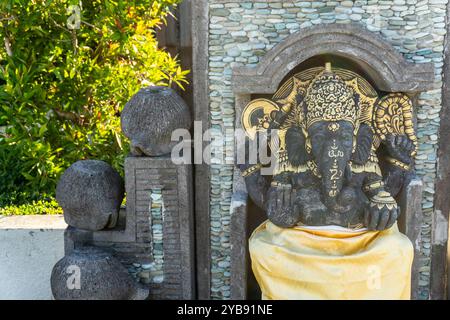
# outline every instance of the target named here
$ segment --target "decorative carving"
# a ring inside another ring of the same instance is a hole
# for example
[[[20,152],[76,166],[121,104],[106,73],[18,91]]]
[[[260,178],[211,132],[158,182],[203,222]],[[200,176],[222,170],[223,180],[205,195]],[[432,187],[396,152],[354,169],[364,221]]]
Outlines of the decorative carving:
[[[336,224],[346,227],[366,227],[379,230],[389,228],[397,219],[399,210],[394,198],[410,172],[417,145],[412,118],[412,102],[405,94],[395,93],[382,96],[361,76],[349,70],[333,68],[328,64],[324,67],[313,68],[298,73],[284,83],[271,99],[258,99],[251,102],[243,112],[241,122],[250,140],[256,139],[261,133],[270,136],[269,146],[277,164],[270,177],[271,181],[264,190],[253,184],[261,174],[261,163],[240,165],[251,197],[266,211],[270,220],[279,226],[288,227],[301,224],[318,225]],[[391,176],[396,176],[398,181],[392,182]]]
[[[417,138],[415,134],[412,118],[412,102],[406,95],[399,93],[393,93],[395,94],[390,94],[380,99],[376,106],[374,116],[375,116],[374,123],[377,134],[381,140],[386,140],[386,135],[392,134],[397,136],[402,135],[406,135],[413,143],[415,147],[411,154],[413,158],[417,153]]]
[[[265,99],[256,99],[249,104],[245,109],[242,117],[242,121],[243,126],[246,131],[247,135],[253,140],[257,132],[262,131],[269,129],[272,121],[271,116],[272,112],[279,110],[277,104],[269,100]]]
[[[190,129],[191,123],[191,119],[189,108],[181,97],[173,90],[167,87],[154,86],[141,89],[131,98],[125,106],[121,115],[121,124],[122,130],[125,136],[130,139],[131,145],[131,153],[135,156],[160,156],[170,154],[177,142],[172,140],[172,132],[177,129]]]
[[[305,98],[306,110],[306,128],[308,129],[313,124],[320,121],[327,121],[332,122],[331,128],[337,128],[337,121],[343,120],[351,122],[355,127],[359,117],[359,109],[356,104],[355,98],[355,94],[352,88],[345,83],[339,76],[331,72],[331,67],[328,63],[327,69],[316,77],[308,88]]]
[[[119,173],[108,164],[102,161],[94,160],[82,160],[73,164],[64,172],[59,181],[56,190],[56,198],[64,213],[64,218],[67,224],[74,227],[85,230],[96,231],[115,227],[118,219],[120,207],[124,196],[124,183]]]

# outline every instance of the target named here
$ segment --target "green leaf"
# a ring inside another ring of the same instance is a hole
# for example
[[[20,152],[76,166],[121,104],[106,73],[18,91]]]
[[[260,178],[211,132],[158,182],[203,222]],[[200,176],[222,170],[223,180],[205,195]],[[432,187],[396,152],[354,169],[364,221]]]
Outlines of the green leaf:
[[[34,177],[29,174],[25,172],[22,172],[22,174],[27,180],[32,181],[34,180]]]
[[[39,130],[39,137],[42,137],[45,133],[47,130],[47,124],[45,124],[41,126]]]

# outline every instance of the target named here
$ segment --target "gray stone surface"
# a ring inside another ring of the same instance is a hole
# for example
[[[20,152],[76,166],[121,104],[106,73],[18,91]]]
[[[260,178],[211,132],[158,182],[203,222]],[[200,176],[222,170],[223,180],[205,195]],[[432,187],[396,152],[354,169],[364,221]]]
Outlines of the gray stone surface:
[[[423,192],[423,184],[421,180],[417,178],[412,179],[407,186],[403,188],[399,198],[399,204],[401,212],[398,222],[399,230],[408,236],[412,243],[414,248],[414,259],[412,268],[411,291],[411,299],[416,300],[420,298],[419,292],[420,248],[421,250],[420,241],[420,236],[423,217],[421,203]]]
[[[172,132],[176,129],[189,129],[191,125],[191,118],[188,106],[180,96],[172,89],[165,87],[148,87],[142,89],[130,99],[124,108],[121,115],[121,124],[123,133],[131,140],[132,154],[137,155],[157,156],[169,154],[176,143],[171,141]]]
[[[436,300],[445,298],[450,299],[450,275],[448,241],[449,225],[450,203],[449,199],[450,179],[450,74],[450,40],[448,36],[450,29],[450,24],[448,21],[450,14],[450,2],[447,6],[447,36],[445,46],[444,82],[442,91],[442,109],[439,116],[441,120],[439,132],[435,137],[439,136],[439,144],[437,158],[437,164],[435,204],[432,219],[434,223],[431,238],[431,267],[429,272],[431,275],[430,298]]]
[[[413,97],[417,119],[417,132],[419,148],[414,168],[424,184],[422,200],[423,220],[421,231],[419,262],[419,299],[429,298],[430,256],[433,228],[434,205],[438,132],[441,121],[440,113],[442,106],[441,95],[444,49],[444,40],[447,33],[445,22],[447,14],[446,9],[447,0],[437,2],[429,0],[407,1],[402,5],[394,4],[394,1],[375,0],[339,1],[292,1],[270,0],[239,1],[233,0],[199,0],[194,3],[204,9],[196,11],[195,22],[204,27],[198,29],[203,31],[208,26],[207,43],[204,32],[193,32],[194,47],[198,55],[194,60],[208,58],[209,64],[202,62],[199,75],[194,83],[197,88],[209,88],[209,98],[202,95],[195,96],[198,113],[206,112],[205,106],[209,105],[210,126],[222,132],[235,129],[234,122],[244,94],[235,94],[232,79],[233,69],[256,68],[260,60],[292,34],[300,34],[309,27],[331,24],[349,24],[356,23],[381,38],[398,52],[408,63],[417,65],[433,63],[433,89],[422,92]],[[230,258],[229,236],[230,232],[228,224],[232,194],[233,166],[219,161],[210,165],[210,177],[203,178],[210,181],[210,210],[197,219],[204,225],[210,221],[210,260],[203,263],[201,273],[206,274],[204,268],[210,264],[211,279],[205,281],[211,285],[210,297],[217,299],[227,299],[230,286],[230,268],[219,267],[218,262]],[[384,58],[384,50],[371,52],[379,60]],[[282,74],[296,65],[283,67]],[[201,232],[203,243],[206,232],[203,227]],[[207,78],[203,77],[206,68]]]
[[[147,157],[127,157],[126,163],[127,214],[135,214],[137,223],[136,244],[143,246],[149,245],[146,256],[136,254],[130,270],[142,282],[149,285],[152,299],[191,299],[195,298],[194,251],[194,226],[192,202],[192,176],[191,165],[174,165],[170,157],[151,158]],[[159,227],[162,232],[162,238],[157,237],[155,232]],[[163,207],[163,217],[158,217],[161,204]],[[127,256],[127,252],[122,253],[118,251],[119,256]],[[158,273],[162,278],[154,278]]]
[[[233,69],[233,88],[235,93],[275,93],[282,79],[295,67],[312,57],[325,54],[336,54],[344,56],[349,59],[354,59],[373,80],[380,90],[391,92],[417,92],[429,90],[434,88],[434,72],[432,63],[416,64],[409,62],[380,36],[355,23],[343,24],[335,23],[331,24],[324,24],[305,28],[300,32],[291,34],[261,59],[256,67],[237,67]]]
[[[52,295],[50,285],[50,281],[51,271],[56,262],[64,256],[63,233],[67,225],[61,215],[27,215],[23,216],[0,216],[0,300],[52,300]]]
[[[193,78],[194,102],[193,106],[194,110],[193,115],[195,121],[201,121],[202,125],[202,133],[210,128],[210,114],[207,112],[209,104],[208,58],[209,26],[209,9],[208,0],[186,0],[190,2],[192,15],[192,29],[193,43],[192,47],[193,55]],[[196,261],[198,298],[203,300],[210,298],[211,277],[211,259],[210,230],[210,204],[211,194],[210,167],[204,163],[195,165],[195,217],[196,241]],[[203,149],[208,142],[204,142]],[[196,127],[195,131],[200,131]]]
[[[249,262],[247,222],[248,216],[247,208],[248,194],[245,192],[241,192],[237,191],[233,195],[231,206],[231,232],[230,239],[232,247],[231,256],[231,279],[230,283],[231,299],[238,300],[247,298],[248,282],[247,284],[248,274],[247,270]]]
[[[126,268],[115,258],[110,254],[98,248],[92,247],[82,247],[75,250],[70,254],[59,260],[53,269],[51,277],[51,287],[55,299],[60,300],[132,300],[137,299],[142,300],[147,298],[149,290],[139,286],[128,273]]]
[[[59,204],[63,209],[65,221],[69,225],[81,229],[94,231],[103,229],[107,227],[114,227],[124,195],[124,182],[118,173],[109,165],[103,161],[91,160],[83,160],[75,163],[66,170],[59,180],[56,190],[56,198]]]
[[[125,163],[126,189],[127,193],[126,214],[121,213],[118,220],[118,225],[113,229],[98,231],[86,231],[70,227],[65,231],[65,246],[66,254],[70,254],[79,246],[94,246],[111,250],[137,282],[150,289],[150,299],[195,299],[194,236],[192,198],[192,176],[191,165],[174,165],[170,157],[165,157],[127,157]]]

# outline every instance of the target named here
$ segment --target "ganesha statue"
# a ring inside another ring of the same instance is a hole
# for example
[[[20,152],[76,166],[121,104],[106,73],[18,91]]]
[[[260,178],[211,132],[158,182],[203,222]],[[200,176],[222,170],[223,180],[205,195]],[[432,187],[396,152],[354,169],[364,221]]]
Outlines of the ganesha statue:
[[[254,272],[265,298],[352,298],[408,298],[413,246],[405,236],[399,233],[396,223],[400,212],[396,197],[413,175],[413,163],[417,147],[412,114],[412,102],[407,95],[400,93],[379,93],[361,75],[349,70],[333,67],[328,62],[325,67],[317,67],[300,72],[284,83],[271,99],[257,99],[249,103],[243,112],[241,121],[248,138],[248,145],[264,136],[276,165],[259,162],[239,164],[250,197],[254,203],[267,213],[268,220],[254,232],[250,241],[250,250]],[[380,271],[381,290],[369,290],[367,275],[368,261],[374,261]],[[318,287],[320,283],[326,283],[328,288]],[[310,266],[320,267],[322,274]],[[402,283],[396,288],[392,282]]]

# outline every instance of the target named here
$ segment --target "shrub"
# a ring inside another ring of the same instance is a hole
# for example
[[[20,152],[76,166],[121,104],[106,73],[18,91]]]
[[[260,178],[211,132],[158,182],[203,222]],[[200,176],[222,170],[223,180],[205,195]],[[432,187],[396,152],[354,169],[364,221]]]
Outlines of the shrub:
[[[155,31],[166,19],[170,7],[176,5],[180,0],[148,0],[130,1],[94,0],[81,2],[68,0],[3,0],[0,4],[0,34],[3,43],[0,47],[0,125],[4,130],[0,135],[0,205],[43,199],[53,195],[57,179],[64,169],[77,160],[91,158],[107,161],[120,171],[128,146],[120,130],[120,113],[127,100],[142,87],[149,85],[182,86],[186,81],[187,71],[182,71],[176,58],[158,48]]]
[[[0,208],[0,215],[8,216],[15,215],[53,215],[62,214],[62,208],[60,208],[57,202],[53,199],[45,202],[45,200],[33,201],[28,204],[14,205],[10,205]]]

